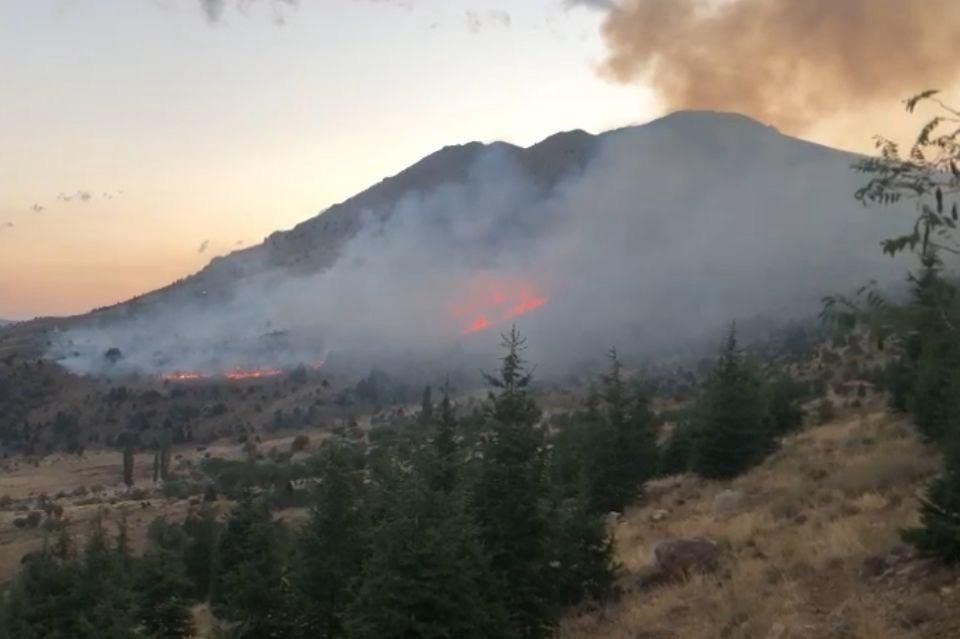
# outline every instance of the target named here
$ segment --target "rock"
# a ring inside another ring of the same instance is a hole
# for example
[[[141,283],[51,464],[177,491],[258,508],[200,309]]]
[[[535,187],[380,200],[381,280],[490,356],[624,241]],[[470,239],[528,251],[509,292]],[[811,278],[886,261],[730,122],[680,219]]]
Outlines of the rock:
[[[669,511],[662,509],[657,509],[652,512],[650,516],[650,521],[655,522],[660,522],[665,520],[669,516]]]
[[[703,573],[714,572],[717,568],[720,555],[720,547],[716,542],[702,537],[678,538],[665,540],[657,544],[654,549],[655,565],[662,574],[671,578],[684,578],[693,573],[699,572]]]
[[[713,511],[715,515],[729,515],[740,511],[743,507],[745,497],[742,492],[728,489],[716,495],[713,501]]]

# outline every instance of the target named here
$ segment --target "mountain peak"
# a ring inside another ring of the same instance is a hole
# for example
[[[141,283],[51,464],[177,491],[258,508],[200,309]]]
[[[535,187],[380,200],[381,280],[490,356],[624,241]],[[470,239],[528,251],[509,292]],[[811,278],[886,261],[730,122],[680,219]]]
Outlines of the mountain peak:
[[[761,122],[749,116],[737,112],[706,110],[678,110],[661,117],[650,122],[647,126],[694,127],[702,127],[707,126],[728,128],[735,127],[740,129],[747,128],[759,128],[776,131],[775,127]]]

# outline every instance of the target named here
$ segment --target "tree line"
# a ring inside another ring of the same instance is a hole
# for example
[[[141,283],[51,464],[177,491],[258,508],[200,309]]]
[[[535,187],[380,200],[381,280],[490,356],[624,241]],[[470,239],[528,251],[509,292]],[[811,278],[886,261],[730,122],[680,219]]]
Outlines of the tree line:
[[[267,493],[245,490],[225,517],[218,517],[215,504],[207,502],[178,524],[160,518],[151,525],[145,552],[133,554],[124,524],[111,538],[101,517],[81,549],[64,529],[28,558],[3,599],[0,638],[189,637],[192,605],[207,601],[229,637],[351,638],[414,637],[538,638],[551,635],[565,609],[588,602],[602,603],[616,596],[617,567],[606,517],[642,498],[644,483],[659,473],[674,471],[664,460],[709,477],[728,477],[741,472],[773,448],[778,436],[800,424],[795,395],[775,392],[737,346],[733,329],[693,411],[695,417],[658,445],[659,422],[648,386],[626,376],[616,350],[609,353],[610,366],[579,410],[561,420],[544,420],[531,389],[532,375],[523,357],[524,341],[515,328],[503,338],[503,358],[497,374],[486,377],[490,390],[483,414],[458,417],[447,389],[436,406],[426,390],[416,436],[387,442],[373,455],[343,441],[326,443],[319,453],[319,471],[306,522],[296,527],[277,517]],[[158,451],[158,474],[162,465],[163,449]]]

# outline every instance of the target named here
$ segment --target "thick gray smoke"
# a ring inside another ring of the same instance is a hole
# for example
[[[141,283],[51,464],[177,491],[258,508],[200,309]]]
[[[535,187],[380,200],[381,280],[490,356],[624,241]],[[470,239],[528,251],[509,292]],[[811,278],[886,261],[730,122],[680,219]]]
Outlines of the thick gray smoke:
[[[577,4],[610,7],[602,30],[610,52],[603,68],[610,77],[621,82],[641,81],[652,85],[669,109],[706,108],[741,112],[796,132],[827,115],[860,108],[866,103],[897,100],[923,89],[950,86],[960,75],[954,47],[960,28],[960,4],[953,0],[617,0],[612,2],[573,0]]]
[[[563,150],[540,154],[495,144],[476,154],[465,175],[450,175],[410,187],[401,198],[365,210],[362,230],[347,242],[332,268],[318,273],[294,275],[290,269],[262,268],[257,252],[238,253],[218,266],[224,277],[243,271],[257,274],[240,279],[229,295],[196,289],[158,295],[130,308],[125,316],[107,315],[61,334],[52,354],[76,371],[137,370],[156,374],[177,370],[221,371],[234,367],[286,367],[326,360],[366,367],[429,363],[441,372],[462,366],[473,371],[492,363],[500,332],[516,321],[530,340],[530,355],[544,374],[563,373],[584,360],[599,358],[611,344],[631,355],[668,352],[716,342],[728,322],[762,316],[783,320],[816,314],[822,294],[846,291],[874,276],[901,281],[905,266],[882,256],[877,243],[908,221],[895,211],[866,210],[853,202],[858,177],[849,167],[851,156],[781,136],[774,130],[739,116],[684,112],[646,126],[614,132],[595,139],[572,133],[569,140],[586,140],[586,162],[572,161]],[[124,358],[113,366],[102,356],[110,348],[119,348]],[[561,174],[561,179],[544,181],[544,174]]]

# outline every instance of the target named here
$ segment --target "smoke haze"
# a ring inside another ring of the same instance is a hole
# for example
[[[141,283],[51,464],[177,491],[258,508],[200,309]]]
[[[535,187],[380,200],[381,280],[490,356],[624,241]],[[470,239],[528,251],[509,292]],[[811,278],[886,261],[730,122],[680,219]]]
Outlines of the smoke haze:
[[[602,31],[610,51],[602,71],[617,82],[648,82],[657,92],[669,110],[699,108],[739,111],[793,132],[801,131],[822,117],[857,108],[867,103],[900,99],[928,88],[945,88],[960,76],[955,54],[956,38],[960,30],[960,5],[953,0],[626,0],[608,3],[595,0],[576,0],[577,5],[610,6]]]
[[[816,314],[821,295],[847,290],[880,273],[888,280],[902,280],[903,265],[881,255],[877,242],[903,227],[895,211],[868,211],[852,201],[858,178],[849,168],[851,156],[784,136],[740,115],[681,113],[650,124],[594,137],[580,132],[556,136],[527,151],[503,144],[450,147],[432,157],[440,173],[403,191],[401,197],[362,209],[360,231],[347,240],[331,268],[310,274],[257,262],[264,255],[251,248],[218,262],[216,273],[236,279],[226,293],[184,287],[101,317],[94,316],[59,336],[51,355],[78,372],[106,373],[105,350],[116,347],[125,355],[116,370],[160,374],[172,371],[216,372],[236,367],[286,367],[322,361],[357,368],[431,365],[441,372],[459,368],[475,371],[494,362],[499,333],[515,321],[530,338],[530,357],[545,375],[565,373],[586,360],[597,359],[613,344],[629,356],[713,346],[729,322],[763,316],[786,320]],[[321,234],[282,245],[285,258],[301,243],[319,246],[338,224],[331,211],[317,219]],[[464,175],[442,170],[468,157]]]

